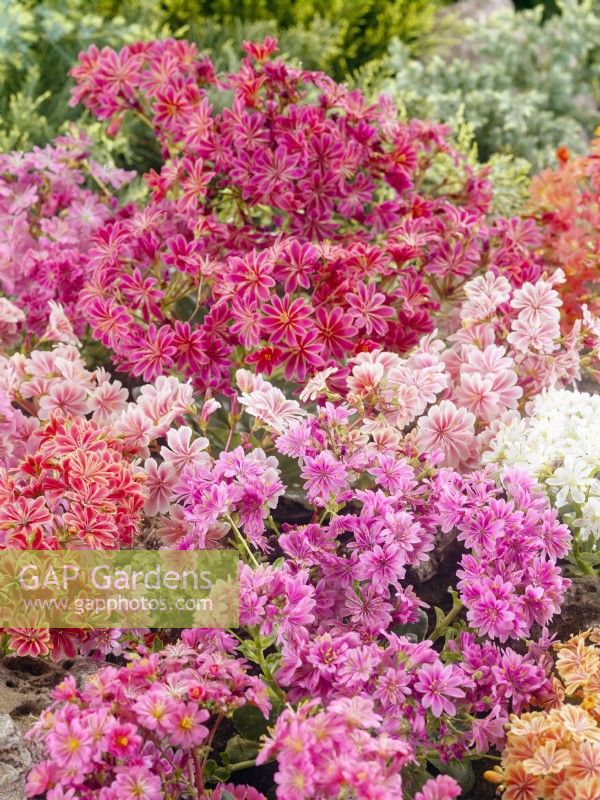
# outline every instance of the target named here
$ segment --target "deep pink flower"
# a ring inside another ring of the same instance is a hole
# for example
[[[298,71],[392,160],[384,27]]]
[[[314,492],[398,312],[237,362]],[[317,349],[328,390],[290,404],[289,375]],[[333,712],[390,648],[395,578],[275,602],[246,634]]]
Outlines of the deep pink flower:
[[[425,664],[418,670],[418,679],[413,688],[421,694],[421,701],[425,708],[430,708],[434,716],[439,717],[444,713],[451,715],[456,714],[455,699],[464,697],[466,693],[459,687],[465,685],[465,677],[456,672],[452,665],[443,666],[440,661],[430,664]]]
[[[310,328],[311,309],[307,306],[301,298],[292,299],[287,293],[282,299],[274,295],[270,304],[264,307],[263,312],[262,326],[264,337],[274,344],[281,343],[292,346],[308,332]]]
[[[306,480],[305,487],[311,500],[321,505],[326,505],[330,499],[336,499],[348,486],[347,473],[345,467],[328,451],[323,451],[315,457],[306,456],[300,475]]]
[[[202,723],[208,719],[210,715],[205,709],[199,708],[197,704],[192,702],[179,702],[175,708],[168,713],[163,723],[169,739],[172,743],[187,748],[194,747],[202,743],[209,734],[209,730]]]
[[[174,342],[174,334],[169,326],[164,325],[157,329],[155,325],[151,323],[145,335],[140,335],[128,359],[131,363],[132,374],[142,376],[143,380],[148,382],[167,372],[172,364],[177,351]]]

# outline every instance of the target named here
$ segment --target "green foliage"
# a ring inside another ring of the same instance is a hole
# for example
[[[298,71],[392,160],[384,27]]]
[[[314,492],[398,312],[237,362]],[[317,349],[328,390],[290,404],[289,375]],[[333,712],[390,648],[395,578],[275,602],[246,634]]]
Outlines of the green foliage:
[[[271,23],[270,34],[278,37],[285,52],[301,59],[306,67],[324,69],[340,79],[365,63],[383,56],[393,37],[412,45],[432,29],[435,12],[441,0],[317,0],[277,0],[270,2],[263,0],[163,0],[167,21],[173,25],[188,24],[193,35],[197,35],[208,20],[221,31],[221,35],[236,37],[236,31],[252,23]]]
[[[486,161],[496,154],[508,154],[528,160],[536,169],[554,162],[554,150],[564,143],[575,152],[583,152],[589,136],[600,121],[598,110],[600,67],[600,19],[589,0],[568,0],[560,5],[560,13],[544,21],[542,7],[526,11],[500,14],[482,24],[469,23],[467,35],[462,40],[458,57],[436,55],[428,60],[415,60],[406,46],[398,41],[393,43],[388,57],[383,63],[379,83],[371,76],[370,81],[377,84],[377,89],[391,93],[409,115],[447,122],[463,114],[466,122],[472,126],[480,157]]]
[[[4,150],[29,148],[34,144],[45,144],[62,129],[64,123],[80,117],[81,109],[70,109],[68,105],[70,82],[66,74],[76,60],[79,52],[95,42],[99,47],[110,45],[117,48],[126,43],[158,36],[165,32],[153,10],[153,0],[146,5],[138,2],[136,13],[131,9],[128,16],[118,14],[110,19],[105,19],[88,0],[47,0],[43,3],[20,0],[0,0],[0,149]]]

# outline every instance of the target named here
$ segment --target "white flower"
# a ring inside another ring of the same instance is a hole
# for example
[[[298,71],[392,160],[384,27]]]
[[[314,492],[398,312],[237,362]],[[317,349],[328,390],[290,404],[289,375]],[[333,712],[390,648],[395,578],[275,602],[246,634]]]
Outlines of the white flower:
[[[542,393],[526,405],[526,416],[518,420],[511,417],[496,428],[483,457],[484,463],[497,463],[502,465],[522,467],[539,480],[548,492],[563,521],[578,530],[580,538],[600,539],[600,396],[562,389],[553,389]]]
[[[587,489],[591,484],[593,479],[589,475],[589,466],[576,462],[572,456],[566,456],[564,466],[557,468],[552,476],[546,479],[546,483],[558,489],[556,497],[556,504],[559,508],[568,503],[570,499],[579,504],[584,503],[586,496],[584,489]]]

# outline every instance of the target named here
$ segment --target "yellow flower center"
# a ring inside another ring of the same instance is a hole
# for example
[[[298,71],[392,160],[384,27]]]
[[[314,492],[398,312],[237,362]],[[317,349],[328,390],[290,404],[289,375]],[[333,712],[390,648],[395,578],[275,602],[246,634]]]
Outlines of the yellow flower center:
[[[75,752],[79,749],[81,744],[80,740],[74,737],[70,737],[67,741],[66,746],[69,752]]]

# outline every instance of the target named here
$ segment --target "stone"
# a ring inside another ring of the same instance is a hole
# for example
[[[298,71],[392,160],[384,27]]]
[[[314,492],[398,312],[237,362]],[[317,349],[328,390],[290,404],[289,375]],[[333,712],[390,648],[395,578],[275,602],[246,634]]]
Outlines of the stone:
[[[571,579],[572,583],[567,592],[559,614],[553,619],[551,629],[557,636],[558,640],[564,640],[580,632],[593,627],[600,627],[600,583],[595,576],[576,576]]]
[[[33,764],[33,759],[31,749],[25,741],[9,714],[3,712],[0,716],[0,800],[14,800],[25,797],[25,778]]]

